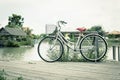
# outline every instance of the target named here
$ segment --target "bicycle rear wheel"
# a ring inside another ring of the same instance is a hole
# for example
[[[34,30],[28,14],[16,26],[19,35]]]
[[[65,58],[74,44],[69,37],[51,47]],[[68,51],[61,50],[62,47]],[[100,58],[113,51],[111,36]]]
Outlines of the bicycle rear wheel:
[[[56,37],[51,37],[49,36],[44,38],[39,42],[38,47],[38,53],[41,58],[42,59],[47,62],[54,62],[60,59],[63,53],[63,46],[60,40],[55,38]]]
[[[83,57],[88,60],[91,61],[100,61],[105,55],[107,51],[107,43],[105,39],[101,36],[97,34],[88,34],[90,35],[86,35],[81,41],[79,49],[80,47],[80,51]]]

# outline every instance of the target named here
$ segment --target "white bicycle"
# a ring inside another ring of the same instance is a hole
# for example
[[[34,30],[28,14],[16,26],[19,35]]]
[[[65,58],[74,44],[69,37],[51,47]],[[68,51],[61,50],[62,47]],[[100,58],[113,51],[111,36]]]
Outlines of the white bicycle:
[[[54,35],[48,35],[42,38],[39,43],[38,46],[38,53],[41,59],[42,59],[47,62],[53,62],[57,61],[61,58],[63,53],[64,53],[64,45],[65,45],[74,51],[79,51],[84,58],[90,61],[100,61],[105,55],[107,51],[107,43],[105,39],[100,35],[96,33],[93,33],[85,35],[83,34],[86,29],[87,28],[78,28],[76,29],[80,31],[76,43],[68,40],[64,37],[61,31],[61,25],[66,24],[67,24],[66,22],[62,21],[58,21],[57,24],[56,28],[54,32]],[[74,45],[74,47],[73,47],[70,45]]]

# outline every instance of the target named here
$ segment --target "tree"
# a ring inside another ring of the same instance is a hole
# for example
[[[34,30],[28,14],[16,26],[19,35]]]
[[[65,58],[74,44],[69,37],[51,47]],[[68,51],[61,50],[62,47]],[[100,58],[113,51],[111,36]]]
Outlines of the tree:
[[[103,36],[105,35],[105,31],[103,30],[101,26],[93,26],[89,29],[87,30],[90,31],[97,31],[99,35],[100,34],[102,36]]]
[[[31,36],[33,30],[28,27],[22,27],[22,30],[25,31],[28,36]]]
[[[20,27],[21,28],[22,27],[24,22],[24,18],[21,17],[21,15],[12,14],[12,16],[9,16],[8,20],[9,21],[7,26],[6,24],[6,27],[15,28],[16,27]]]

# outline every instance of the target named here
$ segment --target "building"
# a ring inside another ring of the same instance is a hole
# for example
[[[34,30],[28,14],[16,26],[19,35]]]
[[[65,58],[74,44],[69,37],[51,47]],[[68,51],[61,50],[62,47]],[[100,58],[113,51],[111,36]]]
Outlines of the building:
[[[26,34],[22,29],[18,28],[7,28],[9,27],[3,28],[3,26],[0,30],[0,36],[26,36]]]
[[[3,28],[3,26],[0,30],[0,46],[4,44],[3,43],[7,42],[5,41],[11,41],[9,40],[16,41],[21,41],[21,39],[26,37],[26,33],[20,28],[11,28],[7,27]]]
[[[107,34],[110,36],[108,37],[113,38],[120,38],[120,31],[113,31]]]
[[[113,31],[108,34],[120,35],[120,31]]]

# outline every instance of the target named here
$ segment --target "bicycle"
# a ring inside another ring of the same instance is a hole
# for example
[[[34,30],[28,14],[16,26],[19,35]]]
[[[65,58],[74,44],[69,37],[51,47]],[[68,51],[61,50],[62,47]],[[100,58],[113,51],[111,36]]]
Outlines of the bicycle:
[[[83,57],[87,60],[92,61],[100,61],[105,55],[107,51],[107,43],[105,39],[100,35],[96,33],[91,33],[86,35],[82,34],[85,32],[86,28],[77,28],[78,32],[79,30],[79,35],[76,41],[76,43],[66,39],[62,33],[61,30],[61,26],[65,24],[67,24],[67,22],[63,21],[58,21],[57,24],[57,26],[55,26],[54,35],[49,35],[49,34],[41,39],[38,45],[38,53],[41,59],[47,62],[54,62],[59,60],[62,56],[64,52],[64,45],[65,45],[71,49],[76,52],[77,51],[79,51]],[[72,46],[70,45],[74,45],[74,47]]]

